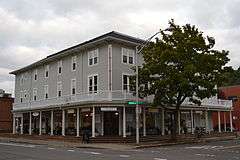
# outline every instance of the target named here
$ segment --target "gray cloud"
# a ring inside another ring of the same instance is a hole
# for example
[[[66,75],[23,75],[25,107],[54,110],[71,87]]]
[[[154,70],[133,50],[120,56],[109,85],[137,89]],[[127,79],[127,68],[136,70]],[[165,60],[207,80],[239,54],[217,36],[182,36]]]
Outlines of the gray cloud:
[[[234,0],[229,1],[223,0],[213,0],[203,1],[190,0],[186,1],[180,0],[171,0],[165,1],[153,0],[149,1],[141,0],[132,1],[126,0],[100,0],[93,0],[89,1],[81,0],[42,0],[37,2],[30,0],[10,0],[6,1],[0,1],[0,54],[1,58],[0,69],[0,87],[12,93],[14,89],[13,76],[8,75],[8,72],[38,60],[46,56],[62,49],[66,48],[104,33],[114,30],[142,38],[147,38],[161,28],[165,28],[169,19],[174,18],[177,23],[182,24],[190,23],[194,24],[207,34],[216,38],[216,48],[229,50],[231,61],[228,65],[238,66],[240,62],[240,57],[238,54],[240,50],[238,43],[240,40],[240,22],[238,18],[240,11],[237,6],[240,6],[240,0]]]

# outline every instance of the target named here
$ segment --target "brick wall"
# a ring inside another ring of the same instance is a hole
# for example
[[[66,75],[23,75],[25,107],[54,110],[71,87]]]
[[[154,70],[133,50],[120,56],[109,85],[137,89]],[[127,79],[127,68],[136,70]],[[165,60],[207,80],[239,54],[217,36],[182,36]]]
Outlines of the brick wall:
[[[234,128],[240,131],[240,85],[236,85],[238,86],[221,87],[219,89],[219,98],[222,99],[234,99],[233,102],[233,109],[232,116],[236,119],[233,119],[233,124]],[[213,125],[216,127],[218,124],[218,118],[217,113],[213,113]],[[226,113],[226,120],[229,125],[229,123],[230,119],[229,114],[230,113]],[[221,113],[221,124],[224,124],[223,117],[223,113]]]
[[[12,105],[14,100],[13,98],[1,97],[0,98],[0,132],[11,132],[12,130],[12,115],[11,111],[12,109]]]

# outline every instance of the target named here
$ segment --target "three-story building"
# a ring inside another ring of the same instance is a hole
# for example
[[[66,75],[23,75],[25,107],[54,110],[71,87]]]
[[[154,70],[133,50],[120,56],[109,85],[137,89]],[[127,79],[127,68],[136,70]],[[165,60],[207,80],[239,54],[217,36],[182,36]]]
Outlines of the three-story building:
[[[134,102],[136,98],[131,92],[130,81],[130,76],[135,74],[133,68],[136,64],[142,64],[143,60],[140,54],[137,63],[135,48],[146,41],[113,31],[59,52],[11,73],[15,75],[15,102],[13,106],[13,133],[25,134],[24,133],[30,134],[69,135],[80,136],[82,129],[90,129],[93,137],[100,135],[119,135],[124,137],[135,134],[136,124],[136,115]],[[207,126],[208,131],[212,130],[211,111],[231,111],[231,102],[227,101],[220,101],[217,99],[211,99],[208,103],[204,103],[201,107],[195,106],[186,102],[181,115],[191,132],[196,126]],[[140,105],[140,130],[143,135],[150,134],[159,134],[163,135],[169,133],[171,109],[167,110],[159,108],[151,108],[145,105]],[[181,124],[182,119],[179,119],[179,127]]]

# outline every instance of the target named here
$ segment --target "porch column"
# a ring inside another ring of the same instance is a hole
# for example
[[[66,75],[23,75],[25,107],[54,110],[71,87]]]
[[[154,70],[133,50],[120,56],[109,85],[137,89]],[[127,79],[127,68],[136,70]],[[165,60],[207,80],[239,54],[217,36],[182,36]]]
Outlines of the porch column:
[[[205,114],[205,131],[207,134],[209,130],[208,123],[208,111],[206,109]]]
[[[120,110],[119,110],[118,114],[119,112],[118,116],[119,120],[119,125],[118,130],[119,128],[119,136],[123,135],[122,134],[122,120],[121,122],[122,118],[122,114]]]
[[[126,109],[124,105],[123,107],[123,136],[125,139],[126,135]]]
[[[16,123],[15,114],[13,112],[13,134],[16,134]]]
[[[146,111],[144,106],[143,109],[143,136],[146,136]]]
[[[226,132],[227,131],[226,126],[226,112],[223,112],[224,116],[223,114],[224,118],[223,116],[224,120],[224,132]]]
[[[92,137],[95,137],[95,107],[93,105],[92,116]]]
[[[20,134],[23,134],[23,115],[22,113],[21,119],[21,123]]]
[[[180,110],[179,109],[178,114],[178,133],[180,136],[181,132],[181,121],[180,123],[181,117],[180,118],[181,114]]]
[[[29,112],[29,135],[33,134],[32,133],[32,114],[33,113]]]
[[[191,133],[194,134],[194,118],[193,115],[194,117],[193,110],[190,111],[191,117]]]
[[[161,125],[162,125],[161,129],[162,135],[165,135],[165,112],[164,108],[162,108],[161,115],[162,115],[161,118]]]
[[[233,128],[232,115],[232,111],[229,112],[230,120],[230,131],[233,132]]]
[[[65,110],[63,108],[62,113],[62,136],[65,136]]]
[[[104,136],[104,112],[102,112],[101,115],[101,135]]]
[[[39,114],[39,135],[42,135],[42,111],[40,111]]]
[[[51,112],[51,133],[50,134],[52,137],[53,133],[53,124],[54,126],[53,117],[53,113],[54,113],[52,109]]]
[[[221,122],[220,111],[218,111],[218,128],[219,134],[221,131]]]
[[[77,109],[77,121],[76,119],[77,123],[77,137],[79,137],[79,106]]]

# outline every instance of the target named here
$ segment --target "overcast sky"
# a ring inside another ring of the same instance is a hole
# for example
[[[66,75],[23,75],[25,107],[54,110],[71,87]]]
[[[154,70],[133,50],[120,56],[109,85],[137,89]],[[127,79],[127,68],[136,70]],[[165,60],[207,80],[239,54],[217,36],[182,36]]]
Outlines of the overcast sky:
[[[240,55],[238,55],[240,48],[240,22],[239,18],[240,12],[240,0],[145,0],[85,0],[41,0],[37,1],[29,0],[0,0],[0,88],[4,89],[8,92],[13,93],[14,89],[14,76],[7,74],[11,71],[22,67],[47,56],[48,55],[66,48],[77,44],[113,30],[134,36],[144,39],[156,32],[161,28],[166,28],[170,19],[174,18],[177,23],[182,25],[188,23],[194,24],[207,35],[215,37],[217,49],[222,49],[229,50],[231,61],[229,64],[238,67],[240,63]]]

